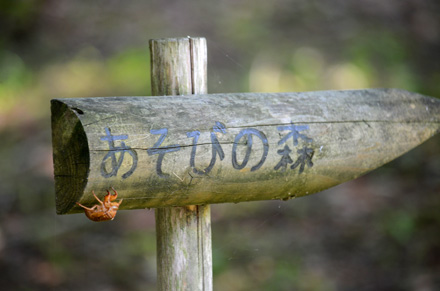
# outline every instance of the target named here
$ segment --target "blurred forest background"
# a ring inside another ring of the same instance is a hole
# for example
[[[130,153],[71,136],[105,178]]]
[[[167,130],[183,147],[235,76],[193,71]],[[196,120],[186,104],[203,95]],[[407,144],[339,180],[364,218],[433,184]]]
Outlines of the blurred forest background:
[[[321,1],[301,0],[147,1],[0,0],[0,285],[2,290],[154,290],[156,286],[156,248],[153,210],[120,211],[114,222],[92,223],[83,214],[60,216],[55,214],[49,102],[51,98],[74,97],[150,95],[148,39],[191,35],[206,37],[208,42],[209,92],[269,92],[394,87],[440,97],[440,2],[436,0],[333,0]],[[212,205],[214,290],[440,290],[440,140],[437,136],[406,155],[367,175],[324,192],[296,200]]]

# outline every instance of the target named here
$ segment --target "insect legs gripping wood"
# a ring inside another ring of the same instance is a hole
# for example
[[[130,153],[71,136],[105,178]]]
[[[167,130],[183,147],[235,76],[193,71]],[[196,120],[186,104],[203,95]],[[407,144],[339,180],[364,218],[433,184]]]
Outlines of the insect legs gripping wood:
[[[95,194],[93,190],[92,193],[96,199],[100,203],[95,205],[90,208],[78,203],[76,204],[85,209],[85,214],[90,220],[98,222],[101,221],[113,220],[116,215],[118,209],[123,200],[122,198],[119,202],[111,202],[116,200],[118,194],[116,190],[112,187],[114,194],[112,195],[107,189],[107,194],[104,198],[104,201],[101,201]]]

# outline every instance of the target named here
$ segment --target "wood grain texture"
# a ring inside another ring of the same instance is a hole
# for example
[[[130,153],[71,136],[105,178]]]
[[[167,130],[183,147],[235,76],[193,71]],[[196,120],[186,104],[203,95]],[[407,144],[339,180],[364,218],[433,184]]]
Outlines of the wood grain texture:
[[[192,206],[161,208],[156,209],[156,224],[158,271],[158,290],[212,290],[212,260],[211,237],[210,209],[209,205],[205,206],[196,206]]]
[[[156,208],[155,212],[156,220],[158,290],[212,290],[212,261],[210,205]],[[162,39],[150,41],[152,87],[153,87],[153,95],[174,95],[207,93],[207,61],[206,40],[202,38],[179,38],[177,39]],[[160,160],[161,152],[149,151],[151,155],[158,155]],[[174,148],[169,150],[174,153]]]
[[[378,167],[408,151],[439,131],[440,113],[440,100],[396,89],[370,89],[349,91],[328,91],[297,93],[253,93],[155,97],[123,97],[62,99],[52,100],[55,174],[58,213],[73,213],[81,210],[73,203],[89,204],[93,202],[92,190],[100,191],[113,186],[123,194],[124,202],[120,207],[126,209],[150,207],[177,206],[274,199],[287,199],[314,193],[355,178]],[[109,173],[113,167],[109,157],[114,154],[119,162],[124,145],[136,153],[137,164],[131,175],[127,175],[133,167],[133,158],[127,150],[115,176],[104,177],[102,171],[103,164]],[[126,139],[115,140],[113,150],[105,140],[107,128],[115,136],[122,136]],[[216,139],[225,155],[221,160],[217,146],[214,165],[209,168],[214,158],[213,150]],[[290,151],[291,163],[284,150],[286,145]],[[283,158],[286,165],[275,169]],[[166,136],[157,132],[164,129],[168,129]],[[307,162],[307,149],[311,150],[308,154],[313,165]],[[262,133],[266,138],[268,147],[264,147]],[[246,152],[251,149],[245,165]],[[290,169],[299,160],[297,167]],[[297,152],[306,149],[305,154]]]

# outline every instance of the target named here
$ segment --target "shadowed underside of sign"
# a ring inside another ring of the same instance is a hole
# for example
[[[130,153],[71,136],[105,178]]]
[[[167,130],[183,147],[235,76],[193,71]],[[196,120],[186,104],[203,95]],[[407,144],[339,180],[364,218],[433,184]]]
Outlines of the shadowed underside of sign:
[[[117,189],[124,201],[120,209],[176,206],[276,199],[288,199],[315,193],[357,177],[378,167],[405,153],[438,132],[440,127],[440,100],[397,89],[369,89],[348,91],[328,91],[297,93],[257,93],[154,97],[118,97],[63,99],[52,100],[52,123],[57,213],[62,214],[82,211],[75,203],[94,204],[93,190],[100,192],[112,186]]]

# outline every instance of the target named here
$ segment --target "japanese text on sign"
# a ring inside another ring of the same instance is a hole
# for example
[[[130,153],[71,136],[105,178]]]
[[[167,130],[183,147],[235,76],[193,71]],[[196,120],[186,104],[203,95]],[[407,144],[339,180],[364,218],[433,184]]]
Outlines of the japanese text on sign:
[[[298,169],[299,174],[303,173],[306,167],[313,167],[313,162],[314,150],[310,147],[313,139],[307,136],[305,131],[309,130],[309,125],[296,125],[291,122],[290,125],[276,127],[280,134],[287,132],[278,142],[279,146],[285,145],[282,149],[277,150],[277,154],[280,155],[279,162],[272,168],[276,171],[285,172],[290,164],[290,170]],[[130,156],[129,164],[131,168],[121,175],[124,180],[133,174],[137,167],[138,161],[138,157],[136,151],[126,144],[123,140],[128,140],[128,134],[113,135],[109,127],[105,127],[105,136],[100,137],[100,140],[108,142],[109,151],[104,157],[101,164],[101,175],[106,178],[117,176],[125,157]],[[235,137],[232,148],[232,154],[231,159],[233,168],[239,170],[244,168],[248,165],[252,150],[255,140],[259,140],[262,144],[263,148],[261,156],[256,164],[251,165],[250,172],[256,171],[262,167],[266,160],[269,152],[269,144],[268,139],[265,133],[254,128],[244,128]],[[189,161],[189,164],[195,174],[204,175],[210,173],[217,161],[217,155],[220,161],[224,160],[225,154],[217,136],[227,134],[227,127],[222,123],[217,121],[210,132],[211,148],[211,159],[209,164],[205,169],[196,166],[196,158],[198,143],[201,132],[196,130],[187,132],[187,137],[192,139],[192,148]],[[168,128],[162,128],[158,129],[151,129],[149,134],[160,135],[152,147],[146,150],[150,157],[157,155],[156,166],[156,174],[163,179],[170,175],[162,171],[162,164],[166,154],[180,151],[182,147],[178,144],[168,145],[163,145],[164,141],[168,134]],[[240,143],[246,146],[245,156],[241,162],[237,157],[237,148]],[[296,152],[295,160],[291,157],[292,152]],[[302,147],[298,147],[300,140],[304,141]],[[294,150],[289,147],[290,143],[292,147],[298,149]]]

